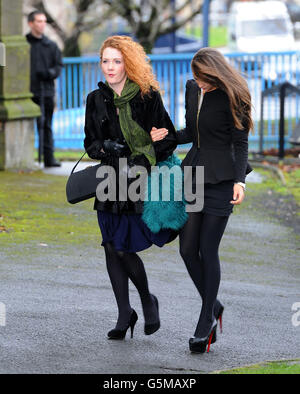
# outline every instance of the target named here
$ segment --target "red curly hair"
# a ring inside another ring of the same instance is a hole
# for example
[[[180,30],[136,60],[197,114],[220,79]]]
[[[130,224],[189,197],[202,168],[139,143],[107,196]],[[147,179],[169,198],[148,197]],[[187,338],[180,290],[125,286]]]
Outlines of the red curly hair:
[[[150,64],[150,60],[142,46],[127,36],[119,36],[115,35],[107,38],[103,43],[100,49],[100,64],[102,60],[104,50],[109,47],[119,50],[122,54],[124,60],[126,73],[129,79],[138,84],[141,90],[141,95],[150,94],[151,89],[158,91],[160,87],[159,84],[154,75]]]

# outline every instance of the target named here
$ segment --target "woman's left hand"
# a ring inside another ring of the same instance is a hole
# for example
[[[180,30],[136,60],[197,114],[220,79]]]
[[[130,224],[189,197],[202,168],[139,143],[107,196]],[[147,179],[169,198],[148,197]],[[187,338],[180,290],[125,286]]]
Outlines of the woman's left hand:
[[[230,201],[233,205],[237,205],[241,204],[245,196],[244,188],[240,185],[238,184],[234,184],[233,191],[233,199],[234,200]]]

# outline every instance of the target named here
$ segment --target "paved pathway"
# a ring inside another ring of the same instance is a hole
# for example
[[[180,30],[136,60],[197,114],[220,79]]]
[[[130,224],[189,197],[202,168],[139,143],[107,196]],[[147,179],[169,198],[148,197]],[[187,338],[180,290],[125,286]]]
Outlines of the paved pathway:
[[[299,239],[291,228],[280,223],[265,212],[256,212],[250,208],[246,208],[232,215],[221,245],[222,275],[220,298],[225,305],[223,333],[212,347],[209,354],[197,355],[189,354],[188,339],[192,335],[201,305],[199,297],[188,275],[178,252],[178,239],[162,249],[154,247],[139,254],[144,260],[149,277],[151,291],[159,297],[162,327],[153,336],[144,336],[143,331],[143,316],[136,290],[131,286],[130,294],[132,304],[139,316],[133,340],[127,337],[125,341],[108,341],[105,333],[115,325],[116,307],[105,266],[103,248],[61,246],[60,248],[44,247],[44,253],[29,245],[20,245],[13,250],[0,249],[0,301],[6,305],[6,326],[0,326],[0,373],[203,373],[268,360],[300,358],[300,328],[292,325],[292,305],[300,300],[300,260]]]

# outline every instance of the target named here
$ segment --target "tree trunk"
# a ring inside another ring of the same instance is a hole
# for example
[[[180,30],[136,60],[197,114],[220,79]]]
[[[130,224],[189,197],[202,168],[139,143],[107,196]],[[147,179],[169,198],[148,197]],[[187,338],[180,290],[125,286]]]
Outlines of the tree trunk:
[[[139,43],[142,45],[145,50],[147,54],[151,54],[157,37],[153,37],[153,34],[151,34],[151,27],[149,27],[146,23],[142,24],[141,22],[134,33],[134,34]]]
[[[63,53],[65,57],[80,57],[81,55],[81,53],[79,43],[79,39],[80,35],[78,34],[70,36],[66,39]]]
[[[137,37],[138,41],[143,47],[145,51],[147,54],[151,54],[155,43],[150,41],[146,38],[144,37],[140,37],[142,38]]]

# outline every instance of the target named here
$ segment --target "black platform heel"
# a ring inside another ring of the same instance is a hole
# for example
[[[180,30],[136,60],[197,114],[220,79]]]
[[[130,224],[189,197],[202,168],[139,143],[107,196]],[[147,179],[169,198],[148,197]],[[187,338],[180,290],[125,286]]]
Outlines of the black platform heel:
[[[134,309],[133,309],[131,314],[129,322],[127,328],[123,330],[118,329],[114,329],[108,332],[107,337],[108,339],[112,339],[121,340],[125,338],[128,329],[130,326],[131,332],[131,338],[133,338],[133,335],[134,327],[138,319],[138,316]]]
[[[158,301],[156,296],[152,294],[152,296],[156,305],[158,317],[158,321],[156,323],[146,324],[145,323],[144,330],[145,335],[150,335],[156,332],[160,327],[159,310],[159,306]]]
[[[221,334],[223,332],[222,325],[222,316],[224,311],[224,307],[219,301],[219,305],[216,311],[215,312],[215,317],[220,326],[220,330]],[[216,335],[217,330],[216,329],[213,335],[211,343],[215,343],[217,339],[217,333]]]
[[[217,321],[215,318],[214,320],[207,336],[205,337],[196,337],[190,338],[189,343],[189,347],[191,352],[196,353],[204,353],[206,350],[207,347],[207,353],[209,352],[211,343],[212,343],[212,338],[216,330],[217,326]]]

